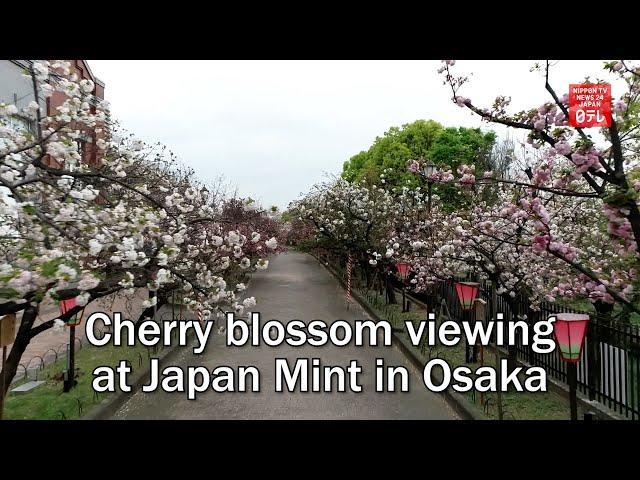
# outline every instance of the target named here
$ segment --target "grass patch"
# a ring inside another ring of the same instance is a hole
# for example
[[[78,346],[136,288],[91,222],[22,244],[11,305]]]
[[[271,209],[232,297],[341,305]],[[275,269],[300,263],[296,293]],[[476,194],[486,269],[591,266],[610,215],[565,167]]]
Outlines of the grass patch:
[[[147,367],[149,356],[154,356],[153,349],[137,344],[133,347],[123,346],[119,348],[109,344],[102,347],[98,347],[87,345],[76,351],[75,362],[78,383],[69,393],[63,393],[62,373],[66,368],[66,357],[43,368],[38,374],[38,380],[43,380],[47,382],[28,393],[20,394],[9,393],[5,401],[5,419],[73,419],[83,417],[109,394],[98,394],[92,389],[93,371],[97,366],[110,366],[114,367],[122,360],[128,360],[132,368],[129,378],[133,378],[137,370]]]

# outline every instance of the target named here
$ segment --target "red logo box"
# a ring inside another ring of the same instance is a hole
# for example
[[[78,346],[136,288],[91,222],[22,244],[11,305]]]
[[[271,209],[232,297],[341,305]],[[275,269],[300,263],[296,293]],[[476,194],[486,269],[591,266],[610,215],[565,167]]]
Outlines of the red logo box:
[[[611,127],[611,86],[607,83],[600,83],[598,84],[569,84],[569,121],[571,126],[583,128],[598,127]]]

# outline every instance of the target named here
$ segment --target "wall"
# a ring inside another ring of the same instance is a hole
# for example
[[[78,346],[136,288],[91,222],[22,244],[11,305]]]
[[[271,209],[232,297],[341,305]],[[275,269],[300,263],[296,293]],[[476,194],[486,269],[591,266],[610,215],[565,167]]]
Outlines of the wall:
[[[31,79],[23,75],[24,68],[28,68],[28,63],[24,60],[0,60],[0,102],[7,104],[15,104],[20,109],[26,107],[29,103],[35,99]],[[45,100],[41,98],[40,103],[43,112],[46,106]],[[14,101],[14,93],[18,100],[16,104]]]

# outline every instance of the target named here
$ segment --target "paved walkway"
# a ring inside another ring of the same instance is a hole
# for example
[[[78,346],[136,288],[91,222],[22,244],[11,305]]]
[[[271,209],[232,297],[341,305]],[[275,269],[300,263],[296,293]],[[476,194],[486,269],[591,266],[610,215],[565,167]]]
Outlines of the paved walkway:
[[[225,347],[223,336],[216,335],[202,355],[194,355],[190,348],[179,353],[172,363],[183,367],[203,365],[210,370],[220,365],[239,366],[255,365],[261,372],[261,391],[257,393],[217,393],[211,390],[199,394],[195,401],[187,399],[185,393],[168,393],[161,391],[150,393],[137,392],[114,416],[119,419],[455,419],[455,414],[441,397],[426,390],[422,382],[421,373],[410,364],[396,347],[338,347],[331,345],[319,348],[282,346],[276,347]],[[247,294],[256,297],[263,323],[274,318],[284,322],[294,319],[306,321],[321,319],[328,323],[338,319],[351,320],[368,318],[360,308],[346,309],[344,292],[332,276],[310,256],[291,251],[272,259],[269,270],[255,274]],[[290,365],[297,358],[320,358],[323,365],[347,366],[352,359],[357,359],[364,370],[359,379],[364,391],[360,393],[278,393],[274,389],[275,377],[274,359],[288,357]],[[375,393],[374,381],[375,358],[384,357],[386,365],[403,365],[409,369],[411,390],[407,393]]]

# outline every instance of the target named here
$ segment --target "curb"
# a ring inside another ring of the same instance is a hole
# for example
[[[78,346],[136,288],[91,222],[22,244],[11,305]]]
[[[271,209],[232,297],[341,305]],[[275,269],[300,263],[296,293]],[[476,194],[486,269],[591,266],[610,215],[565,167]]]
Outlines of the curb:
[[[136,374],[130,384],[131,388],[131,392],[124,392],[120,390],[111,394],[86,415],[80,418],[80,420],[109,420],[123,404],[140,389],[150,376],[150,365],[143,370]],[[151,356],[148,358],[158,358],[158,362],[159,366],[163,366],[174,357],[176,353],[182,349],[181,345],[177,344],[163,351],[160,355],[156,357]],[[189,330],[188,338],[189,342],[193,339],[193,335],[192,330]]]
[[[442,395],[450,407],[464,420],[489,420],[480,409],[458,392],[448,389],[441,392],[431,392],[440,395]],[[427,362],[426,357],[414,351],[411,344],[394,330],[392,330],[392,334],[393,338],[400,350],[415,367],[422,371]],[[361,307],[376,321],[380,321],[380,318],[356,291],[352,290],[352,298],[356,300]],[[329,266],[324,264],[314,256],[310,254],[321,265],[345,288],[345,281],[335,272]],[[432,370],[431,376],[434,383],[442,383],[442,375]]]

